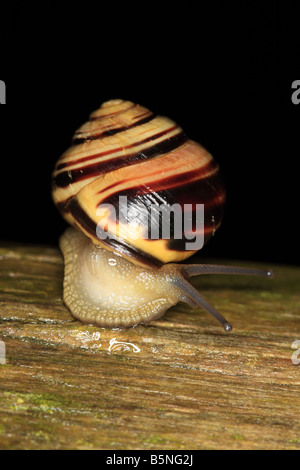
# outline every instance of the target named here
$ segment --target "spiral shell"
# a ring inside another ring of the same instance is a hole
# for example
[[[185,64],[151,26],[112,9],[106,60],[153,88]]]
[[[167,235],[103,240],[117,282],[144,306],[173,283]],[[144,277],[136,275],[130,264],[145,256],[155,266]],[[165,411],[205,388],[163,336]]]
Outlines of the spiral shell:
[[[71,147],[58,160],[53,175],[53,199],[62,214],[69,223],[80,228],[95,243],[99,243],[107,249],[118,253],[137,264],[153,266],[158,266],[164,263],[181,261],[192,255],[194,251],[185,249],[185,235],[180,239],[151,239],[141,232],[134,239],[126,237],[124,227],[130,225],[138,217],[142,227],[149,207],[153,205],[193,204],[193,213],[197,204],[204,204],[205,215],[204,226],[204,237],[205,243],[220,225],[222,217],[225,198],[225,191],[219,176],[218,165],[209,152],[197,143],[189,139],[178,125],[168,118],[156,115],[147,109],[130,101],[112,100],[105,103],[97,110],[90,115],[89,121],[79,128],[74,135]],[[119,239],[108,238],[100,241],[95,228],[102,223],[96,209],[101,205],[110,204],[117,208],[121,195],[127,197],[128,212],[124,215],[118,214],[118,229]]]

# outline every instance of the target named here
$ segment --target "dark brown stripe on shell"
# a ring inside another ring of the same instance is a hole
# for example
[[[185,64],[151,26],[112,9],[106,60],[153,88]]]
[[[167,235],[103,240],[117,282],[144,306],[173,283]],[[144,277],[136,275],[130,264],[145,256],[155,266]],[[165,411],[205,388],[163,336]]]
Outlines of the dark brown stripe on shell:
[[[168,196],[170,189],[173,193],[177,186],[186,186],[193,183],[199,185],[203,174],[214,170],[218,171],[218,165],[214,159],[202,168],[179,174],[150,184],[150,186],[137,187],[133,186],[127,186],[126,190],[117,193],[117,199],[120,195],[124,196],[139,197],[147,194],[153,204],[161,203],[162,191],[168,191]],[[72,196],[67,199],[58,203],[57,206],[60,212],[66,213],[70,212],[69,203],[74,196]],[[101,203],[106,203],[117,204],[117,200],[114,193],[110,197],[105,199]],[[111,185],[105,187],[105,190],[110,190],[115,186],[117,187],[119,184],[130,183],[131,180],[121,182],[119,181]],[[211,178],[206,178],[206,183],[210,186],[214,183],[215,173],[209,177]],[[205,202],[206,208],[215,204],[214,200],[217,196],[218,192],[215,197],[215,198]],[[155,197],[155,193],[160,193],[159,198]],[[198,177],[196,181],[192,181],[196,177]],[[191,198],[194,197],[192,192]],[[195,202],[193,200],[189,203]]]
[[[66,168],[75,164],[85,163],[93,160],[113,154],[119,152],[123,152],[134,147],[139,146],[157,139],[175,130],[179,126],[175,125],[165,130],[150,136],[144,139],[133,143],[129,145],[111,149],[111,150],[91,155],[66,162],[60,163],[56,166],[56,171]],[[121,158],[120,156],[115,158]],[[179,133],[183,133],[182,131]],[[122,157],[123,159],[123,154]]]
[[[103,162],[97,162],[93,164],[86,165],[76,169],[61,172],[54,177],[54,184],[58,187],[65,187],[72,183],[75,183],[82,180],[99,175],[130,165],[135,165],[138,161],[150,159],[160,156],[169,152],[184,144],[187,140],[186,135],[182,132],[174,136],[157,143],[152,146],[128,155],[125,157],[123,156],[110,159]],[[144,140],[146,141],[150,141],[170,131],[172,129],[169,129],[156,135]]]
[[[124,126],[117,128],[101,132],[101,133],[86,137],[80,138],[82,137],[76,137],[76,133],[72,141],[72,145],[77,145],[91,141],[115,135],[122,132],[126,131],[130,129],[144,124],[149,122],[155,118],[155,116],[152,112],[151,115],[136,122],[128,126]]]
[[[64,214],[68,214],[66,213],[70,212],[69,205],[70,201],[72,200],[74,196],[72,196],[68,198],[67,199],[56,203],[56,206],[61,213]]]
[[[135,120],[140,118],[144,116],[149,114],[149,111],[152,115],[151,111],[148,110],[139,115],[133,117],[132,120]]]
[[[205,243],[209,240],[213,233],[220,225],[223,215],[223,208],[225,201],[225,188],[218,172],[207,178],[189,182],[189,178],[196,174],[197,170],[180,175],[182,178],[182,184],[169,189],[155,191],[150,183],[142,190],[138,187],[127,188],[123,191],[118,192],[100,201],[99,204],[112,204],[116,209],[116,221],[124,224],[132,222],[134,220],[125,220],[117,209],[119,205],[119,196],[127,196],[127,216],[133,213],[136,218],[136,212],[135,208],[140,207],[140,213],[142,214],[144,210],[148,211],[150,217],[150,205],[159,206],[164,203],[169,206],[176,204],[180,204],[183,209],[185,203],[192,205],[192,214],[195,214],[196,204],[204,204],[204,227],[205,231],[204,240]],[[183,238],[178,240],[171,238],[168,244],[168,250],[185,251],[185,242],[190,240],[185,239],[183,235]],[[195,215],[193,219],[193,230],[195,230]],[[171,235],[174,227],[171,224]],[[167,185],[171,180],[165,180]],[[150,227],[150,219],[148,221],[148,227]],[[160,234],[162,229],[160,220]],[[133,212],[129,211],[132,206]],[[215,161],[216,170],[218,167]],[[148,233],[150,242],[150,233]]]
[[[142,195],[160,191],[164,189],[168,189],[168,190],[177,186],[187,185],[190,182],[196,178],[199,185],[199,180],[203,178],[206,173],[217,172],[219,167],[218,163],[213,159],[204,166],[190,171],[181,172],[172,176],[166,178],[162,178],[156,181],[150,182],[146,185],[141,187],[132,186],[131,184],[134,178],[129,179],[122,181],[118,181],[108,186],[106,186],[105,190],[110,190],[113,188],[123,184],[130,190],[136,191],[136,195]],[[155,178],[156,174],[160,174],[160,169],[158,173],[153,172],[152,176]]]
[[[117,192],[103,199],[100,199],[99,204],[110,204],[117,208],[119,203],[119,196],[126,196],[128,205],[134,205],[146,207],[153,205],[157,206],[164,204],[171,206],[176,203],[181,205],[182,207],[186,204],[204,204],[205,208],[211,211],[216,207],[224,205],[223,197],[225,197],[225,190],[220,178],[218,173],[204,179],[188,182],[188,174],[185,174],[186,180],[182,185],[169,189],[154,191],[150,182],[143,192],[139,186],[135,187],[127,188],[122,191]]]

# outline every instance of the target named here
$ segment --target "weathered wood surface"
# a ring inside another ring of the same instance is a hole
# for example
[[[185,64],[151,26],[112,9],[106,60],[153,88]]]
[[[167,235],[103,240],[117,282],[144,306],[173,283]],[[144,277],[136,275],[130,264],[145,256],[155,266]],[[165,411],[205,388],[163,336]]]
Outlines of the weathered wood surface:
[[[287,449],[300,449],[300,367],[292,362],[292,353],[297,359],[297,352],[291,344],[300,338],[300,270],[293,267],[271,266],[277,274],[274,280],[229,276],[201,276],[193,279],[193,283],[235,326],[229,335],[205,312],[180,304],[168,311],[162,319],[136,328],[111,330],[82,324],[73,318],[62,302],[63,265],[59,251],[53,247],[2,245],[0,251],[0,338],[6,347],[6,364],[0,364],[0,449]]]

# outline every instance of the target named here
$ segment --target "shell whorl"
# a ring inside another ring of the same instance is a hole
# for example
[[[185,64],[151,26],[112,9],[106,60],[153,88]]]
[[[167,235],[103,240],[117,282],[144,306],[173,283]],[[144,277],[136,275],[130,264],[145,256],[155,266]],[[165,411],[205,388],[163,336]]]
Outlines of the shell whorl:
[[[129,220],[119,220],[119,226],[130,223],[134,208],[147,208],[152,204],[204,204],[205,210],[204,238],[206,242],[220,225],[225,197],[225,191],[218,172],[218,165],[209,152],[197,143],[189,139],[178,125],[169,118],[156,115],[147,109],[130,101],[112,100],[105,103],[90,115],[89,121],[79,128],[74,135],[71,146],[59,159],[53,173],[53,200],[67,221],[78,227],[96,243],[100,243],[107,249],[118,252],[135,263],[145,265],[160,265],[167,262],[181,261],[195,253],[184,249],[184,240],[155,240],[140,238],[134,241],[123,238],[117,242],[113,239],[99,240],[96,233],[96,227],[99,220],[96,209],[102,204],[118,205],[119,196],[127,195]]]

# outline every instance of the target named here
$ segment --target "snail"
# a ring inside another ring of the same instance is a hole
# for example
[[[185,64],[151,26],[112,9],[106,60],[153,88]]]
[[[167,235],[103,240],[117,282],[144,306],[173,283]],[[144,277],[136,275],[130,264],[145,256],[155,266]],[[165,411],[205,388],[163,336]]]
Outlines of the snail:
[[[171,119],[157,115],[145,108],[132,102],[117,99],[108,101],[90,115],[89,120],[75,132],[71,146],[58,160],[52,175],[52,195],[54,202],[64,218],[71,225],[61,237],[59,242],[65,263],[64,286],[64,301],[74,317],[84,322],[105,327],[128,327],[149,322],[160,317],[179,301],[185,302],[192,307],[201,306],[221,323],[227,332],[233,327],[214,307],[210,305],[190,283],[189,278],[196,275],[213,273],[259,275],[272,277],[272,271],[247,268],[198,264],[187,264],[185,260],[199,250],[199,246],[188,244],[193,237],[202,236],[202,245],[208,241],[221,224],[225,199],[225,189],[219,173],[219,164],[203,146],[188,138],[181,128]],[[185,209],[184,220],[189,222],[188,231],[183,226],[183,217],[175,219],[175,211],[169,216],[169,236],[165,236],[159,207],[170,208]],[[196,210],[202,207],[200,224],[195,226]]]

